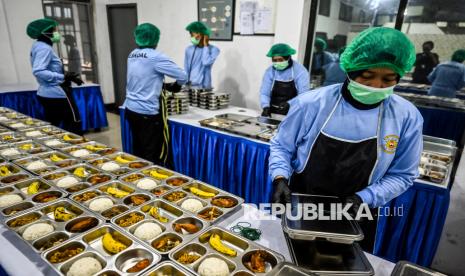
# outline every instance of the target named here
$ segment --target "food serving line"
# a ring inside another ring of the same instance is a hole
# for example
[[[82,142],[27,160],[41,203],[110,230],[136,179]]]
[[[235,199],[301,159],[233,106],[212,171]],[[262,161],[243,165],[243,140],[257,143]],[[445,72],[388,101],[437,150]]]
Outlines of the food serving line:
[[[294,231],[305,232],[306,239],[313,236],[311,228],[298,230],[288,225],[288,234],[283,234],[280,220],[266,215],[254,207],[243,205],[243,199],[219,188],[164,168],[154,166],[149,162],[100,143],[94,142],[5,108],[0,108],[0,115],[8,119],[1,121],[0,132],[0,224],[0,263],[9,275],[52,275],[56,274],[79,275],[84,271],[109,275],[173,275],[178,272],[182,275],[208,275],[210,269],[223,265],[227,275],[252,275],[256,273],[272,275],[289,275],[290,270],[299,275],[313,275],[308,271],[304,272],[286,261],[295,260],[296,252],[287,248],[286,243],[295,238]],[[355,260],[365,263],[362,275],[389,275],[394,265],[377,257],[363,254],[358,248],[357,256],[335,256],[338,273],[347,271],[353,275],[353,268],[349,263]],[[257,242],[246,239],[233,229],[245,220],[263,232]],[[328,262],[334,259],[326,253],[313,257],[310,262]],[[311,268],[326,274],[327,268],[318,263]],[[339,239],[350,236],[343,233],[335,236]],[[355,240],[363,238],[363,233],[356,233]],[[150,227],[141,230],[148,223]]]

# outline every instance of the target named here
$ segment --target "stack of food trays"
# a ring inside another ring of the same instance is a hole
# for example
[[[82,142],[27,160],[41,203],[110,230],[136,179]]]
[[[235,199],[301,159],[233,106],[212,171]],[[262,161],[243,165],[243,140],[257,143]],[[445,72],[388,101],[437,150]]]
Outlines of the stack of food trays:
[[[20,214],[32,208],[40,206],[47,203],[55,201],[66,196],[68,194],[55,187],[50,183],[42,179],[29,176],[27,180],[18,181],[7,186],[0,185],[0,217],[8,217]]]
[[[28,179],[32,178],[32,175],[18,166],[14,164],[10,163],[4,163],[0,164],[0,187],[9,186]]]
[[[42,153],[51,150],[43,145],[37,142],[30,140],[20,142],[16,143],[6,144],[0,145],[0,156],[7,160],[14,160],[19,159],[30,156],[30,155]]]
[[[21,142],[29,139],[27,138],[20,133],[15,132],[11,132],[10,130],[2,132],[1,131],[0,138],[0,144],[8,144],[20,142]]]
[[[96,217],[90,212],[83,208],[81,208],[66,198],[40,206],[30,209],[22,213],[9,218],[5,221],[5,225],[33,248],[35,252],[41,252],[55,247],[63,242],[97,227],[104,222]]]
[[[178,92],[180,93],[173,93],[173,95],[169,96],[167,100],[166,104],[168,115],[175,115],[184,114],[188,112],[189,102],[189,96],[188,94],[183,92]]]
[[[153,163],[137,157],[123,152],[118,152],[107,156],[101,157],[94,159],[88,161],[89,164],[117,177],[134,172],[147,167]]]
[[[429,268],[423,267],[417,264],[411,262],[405,261],[399,261],[395,266],[391,274],[391,276],[407,276],[411,275],[420,276],[446,276],[445,274],[435,271]]]
[[[422,157],[420,161],[419,170],[420,177],[417,181],[421,183],[447,188],[449,184],[456,153],[457,149],[452,141],[441,139],[435,139],[432,141],[427,137],[424,138]]]
[[[42,258],[53,267],[56,271],[62,275],[91,275],[95,274],[102,275],[141,275],[161,260],[161,256],[147,248],[138,241],[112,225],[108,224],[104,224],[96,229],[95,228],[81,235],[70,239],[59,246],[42,253]]]
[[[167,169],[156,166],[151,166],[127,175],[120,177],[120,180],[139,189],[144,190],[153,194],[154,195],[159,197],[176,188],[192,181],[192,179],[181,175]]]
[[[191,88],[186,91],[190,94],[189,95],[190,105],[193,106],[199,106],[200,96],[200,94],[205,92],[209,92],[211,90],[203,89]]]
[[[83,190],[70,196],[73,201],[97,214],[103,218],[101,219],[109,220],[118,215],[135,208],[153,199],[152,195],[143,192],[117,180],[116,180]]]
[[[199,219],[194,217],[191,213],[184,211],[177,206],[162,199],[156,199],[135,209],[114,217],[111,222],[121,228],[127,233],[144,243],[153,250],[163,256],[167,257],[170,252],[176,248],[185,244],[193,239],[194,235],[205,228],[206,224]]]
[[[15,160],[12,162],[18,165],[30,172],[36,175],[45,175],[55,171],[81,163],[81,161],[77,159],[69,157],[63,153],[56,151],[49,151],[34,155],[20,159]]]
[[[105,173],[96,168],[84,163],[80,163],[80,164],[68,167],[61,170],[58,170],[46,175],[42,176],[45,179],[53,183],[58,187],[72,194],[88,188],[92,186],[100,184],[111,181],[113,178],[113,176]]]
[[[226,108],[228,107],[230,100],[230,95],[229,93],[207,92],[201,92],[199,98],[199,107],[204,109],[215,110]]]
[[[192,241],[177,248],[169,254],[169,259],[195,275],[208,275],[205,271],[209,271],[216,275],[254,275],[256,274],[265,275],[270,272],[275,266],[284,261],[284,257],[280,254],[270,250],[260,245],[219,227],[213,226],[197,234]]]

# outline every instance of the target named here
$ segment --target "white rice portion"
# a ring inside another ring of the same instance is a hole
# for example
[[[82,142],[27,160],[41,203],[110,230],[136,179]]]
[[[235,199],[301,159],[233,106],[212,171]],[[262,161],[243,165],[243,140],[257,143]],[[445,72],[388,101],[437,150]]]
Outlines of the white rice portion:
[[[115,162],[111,161],[109,162],[107,162],[101,165],[101,169],[107,171],[113,171],[117,170],[121,168],[122,167]]]
[[[22,235],[25,240],[35,240],[48,234],[53,232],[55,228],[51,225],[47,223],[36,223],[26,228]]]
[[[90,276],[97,273],[102,270],[102,266],[98,260],[92,257],[86,257],[79,259],[72,264],[69,270],[66,275],[69,276]]]
[[[231,273],[229,273],[229,269],[227,263],[223,260],[219,258],[214,257],[211,257],[204,259],[200,265],[199,264],[198,273],[202,276],[227,276]]]
[[[18,203],[19,203],[23,200],[22,197],[16,194],[8,194],[0,196],[0,207],[4,207]]]
[[[162,233],[162,231],[161,227],[157,224],[153,222],[146,222],[141,224],[134,230],[134,235],[142,240],[146,241],[154,239],[157,236]]]
[[[34,161],[28,164],[26,168],[29,170],[37,170],[42,169],[47,167],[47,164],[42,161],[38,160],[39,161]]]
[[[202,202],[196,199],[188,198],[190,199],[186,199],[181,205],[181,208],[183,208],[191,212],[195,213],[199,211],[203,208],[203,206]]]
[[[71,155],[75,157],[84,157],[90,155],[90,151],[89,151],[85,149],[81,149],[71,152]]]
[[[17,149],[9,148],[11,149],[6,149],[0,152],[0,155],[5,156],[12,156],[20,154],[20,153]]]
[[[147,178],[143,179],[142,179],[137,182],[137,187],[141,189],[148,190],[150,190],[156,188],[158,185],[159,184],[155,181],[151,179]]]
[[[61,188],[68,188],[74,185],[80,181],[76,178],[72,176],[64,176],[63,178],[59,179],[56,183],[57,186]]]
[[[101,212],[113,206],[114,204],[112,200],[108,198],[98,198],[93,200],[92,200],[89,205],[89,209],[93,210],[91,211]]]

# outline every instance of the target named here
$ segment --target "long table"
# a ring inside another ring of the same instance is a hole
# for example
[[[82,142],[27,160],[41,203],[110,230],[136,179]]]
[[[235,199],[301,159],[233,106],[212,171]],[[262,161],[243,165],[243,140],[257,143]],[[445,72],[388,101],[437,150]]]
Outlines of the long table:
[[[73,86],[73,95],[80,113],[81,119],[81,129],[85,132],[94,129],[99,129],[108,126],[108,122],[105,108],[99,84],[85,84],[81,86]],[[37,85],[29,85],[18,85],[0,86],[0,106],[8,107],[35,118],[42,119],[44,118],[42,105],[39,102],[37,96]]]
[[[188,114],[169,117],[174,170],[216,186],[245,198],[246,202],[256,204],[270,202],[272,191],[271,178],[268,172],[269,143],[203,127],[197,121],[225,113],[235,113],[253,116],[258,116],[258,111],[236,107],[216,111],[212,111],[191,107]],[[449,190],[419,183],[415,183],[413,187],[397,198],[388,203],[383,210],[398,210],[402,206],[403,216],[391,216],[385,211],[378,221],[377,235],[374,254],[395,262],[402,260],[407,260],[425,266],[430,265],[437,248],[449,205]],[[122,138],[124,151],[131,152],[131,135],[128,123],[125,118],[125,110],[120,108]]]
[[[50,268],[40,256],[33,252],[27,244],[4,226],[0,224],[0,261],[0,266],[4,268],[9,275],[14,276],[46,275],[47,276],[57,275],[57,273]],[[289,251],[281,227],[281,223],[279,219],[272,220],[262,219],[249,221],[253,227],[261,229],[262,235],[258,243],[275,251],[280,253],[285,257],[287,261],[291,261]],[[239,211],[220,223],[219,226],[228,229],[237,224],[237,222],[243,221],[246,213],[248,217],[264,217],[260,211],[254,207],[245,205]],[[366,254],[375,271],[375,276],[389,276],[395,264],[367,253]]]

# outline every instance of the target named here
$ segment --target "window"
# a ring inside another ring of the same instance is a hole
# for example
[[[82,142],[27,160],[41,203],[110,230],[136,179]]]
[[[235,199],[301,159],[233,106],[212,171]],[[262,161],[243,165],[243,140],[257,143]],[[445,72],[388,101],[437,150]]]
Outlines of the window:
[[[46,16],[57,21],[59,25],[58,29],[62,36],[61,42],[55,45],[59,57],[63,60],[65,71],[70,71],[80,73],[82,78],[85,82],[98,83],[97,70],[95,61],[91,31],[92,23],[90,13],[90,1],[72,1],[50,0],[42,0],[44,12]]]
[[[331,4],[331,0],[321,0],[319,4],[319,10],[318,14],[321,15],[329,17],[330,15]]]
[[[352,17],[353,7],[341,2],[339,14],[339,18],[340,20],[349,22],[352,21]]]

